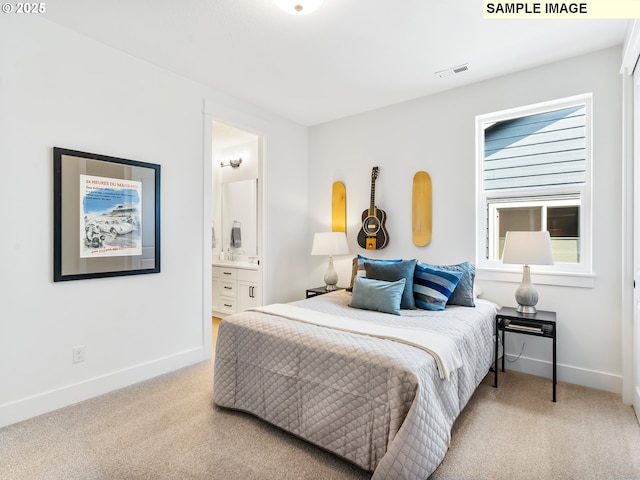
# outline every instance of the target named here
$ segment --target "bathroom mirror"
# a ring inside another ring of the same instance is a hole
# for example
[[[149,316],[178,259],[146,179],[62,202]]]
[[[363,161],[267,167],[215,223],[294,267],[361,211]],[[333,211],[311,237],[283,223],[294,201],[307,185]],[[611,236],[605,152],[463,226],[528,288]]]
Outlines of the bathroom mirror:
[[[250,257],[257,257],[257,246],[257,179],[241,180],[222,184],[222,223],[221,242],[224,252],[231,252],[235,260],[248,261]]]

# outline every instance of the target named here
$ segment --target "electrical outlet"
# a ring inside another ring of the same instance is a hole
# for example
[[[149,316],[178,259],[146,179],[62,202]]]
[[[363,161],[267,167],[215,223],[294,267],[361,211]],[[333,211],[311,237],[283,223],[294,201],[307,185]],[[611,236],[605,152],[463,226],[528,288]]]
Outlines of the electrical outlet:
[[[77,363],[84,362],[85,360],[85,347],[83,346],[78,346],[73,348],[72,352],[73,356],[73,363]]]

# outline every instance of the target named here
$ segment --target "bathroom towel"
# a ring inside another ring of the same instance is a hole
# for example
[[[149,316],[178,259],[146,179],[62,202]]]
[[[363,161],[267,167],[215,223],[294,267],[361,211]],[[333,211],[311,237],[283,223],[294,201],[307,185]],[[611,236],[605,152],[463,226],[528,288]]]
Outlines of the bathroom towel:
[[[242,246],[241,237],[241,230],[239,224],[234,224],[231,231],[231,247],[236,248],[238,248]]]

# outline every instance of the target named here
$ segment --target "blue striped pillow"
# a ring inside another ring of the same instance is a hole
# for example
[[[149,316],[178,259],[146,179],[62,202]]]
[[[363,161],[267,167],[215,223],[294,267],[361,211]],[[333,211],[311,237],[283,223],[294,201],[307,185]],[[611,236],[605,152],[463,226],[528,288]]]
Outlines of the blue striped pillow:
[[[429,310],[444,310],[444,309],[449,298],[462,277],[463,272],[457,271],[436,269],[424,264],[418,263],[415,268],[413,291],[416,305],[419,308]]]
[[[454,265],[428,265],[432,268],[440,270],[451,271],[458,271],[463,273],[458,284],[447,302],[448,305],[458,305],[471,307],[475,307],[473,288],[474,288],[475,270],[475,265],[469,262],[466,262]]]

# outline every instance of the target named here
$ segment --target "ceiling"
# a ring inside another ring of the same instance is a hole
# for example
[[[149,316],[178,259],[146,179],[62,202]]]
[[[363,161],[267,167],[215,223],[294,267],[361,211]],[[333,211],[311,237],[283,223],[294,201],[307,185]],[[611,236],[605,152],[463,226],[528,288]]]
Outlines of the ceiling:
[[[273,0],[57,0],[47,6],[46,18],[119,50],[246,101],[303,125],[310,126],[580,54],[622,44],[626,32],[627,20],[484,20],[481,0],[326,0],[318,11],[304,16],[289,15],[277,8]],[[466,63],[469,71],[442,78],[433,73]]]

